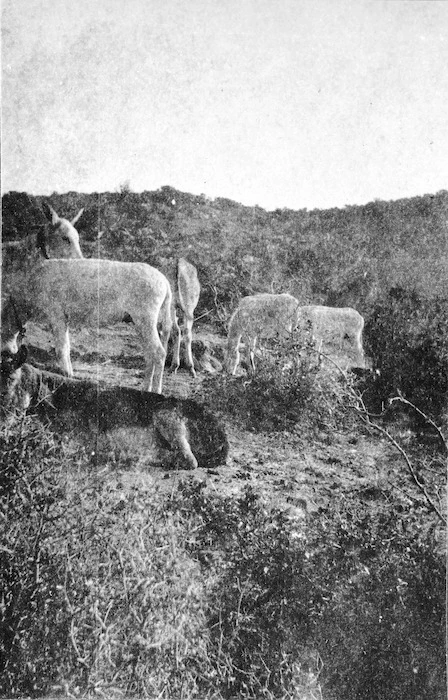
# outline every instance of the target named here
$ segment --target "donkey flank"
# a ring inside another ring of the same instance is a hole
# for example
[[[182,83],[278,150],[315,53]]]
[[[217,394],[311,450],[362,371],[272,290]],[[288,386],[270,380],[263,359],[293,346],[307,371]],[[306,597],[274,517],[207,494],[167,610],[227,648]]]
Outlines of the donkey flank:
[[[169,453],[169,462],[179,468],[213,467],[225,464],[228,453],[228,442],[223,428],[215,416],[193,400],[170,397],[126,387],[111,387],[99,385],[93,382],[68,379],[59,375],[39,370],[25,362],[27,355],[26,347],[22,346],[16,354],[2,351],[0,382],[3,416],[13,415],[26,410],[51,423],[58,430],[89,435],[97,442],[100,435],[105,434],[113,440],[122,441],[128,431],[135,442],[135,431],[139,431],[142,447],[156,452],[155,462],[166,462],[165,453]]]
[[[169,283],[165,276],[157,270],[144,263],[128,263],[98,259],[40,259],[28,273],[21,288],[14,290],[13,297],[22,325],[31,320],[49,324],[53,335],[58,364],[66,376],[74,376],[70,356],[69,328],[102,327],[122,321],[127,312],[132,318],[135,329],[141,341],[145,363],[144,388],[161,393],[163,372],[168,340],[171,330],[171,291]],[[17,350],[15,338],[18,328],[2,326],[2,348],[13,352]],[[13,302],[11,296],[2,310],[2,319],[15,319],[9,308]]]

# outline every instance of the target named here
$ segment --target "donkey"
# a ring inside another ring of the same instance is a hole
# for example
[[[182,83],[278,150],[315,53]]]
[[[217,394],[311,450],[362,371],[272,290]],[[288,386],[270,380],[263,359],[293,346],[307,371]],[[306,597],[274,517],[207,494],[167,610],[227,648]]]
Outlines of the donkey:
[[[335,360],[341,369],[366,369],[367,365],[362,340],[362,336],[364,325],[364,318],[359,312],[350,307],[330,307],[317,305],[300,306],[297,310],[297,325],[302,328],[309,324],[316,344],[326,355]]]
[[[51,206],[47,204],[43,206],[45,213],[50,222],[50,229],[46,234],[42,225],[37,233],[27,235],[25,239],[17,241],[7,241],[2,243],[2,325],[3,329],[2,338],[6,333],[11,324],[16,328],[15,337],[9,339],[12,348],[18,347],[26,334],[26,326],[19,317],[15,303],[11,303],[6,310],[5,302],[23,278],[23,272],[17,272],[17,268],[23,270],[24,265],[28,269],[38,262],[42,254],[46,258],[58,258],[79,259],[83,257],[80,247],[78,231],[73,227],[85,210],[81,209],[71,221],[61,220]]]
[[[215,416],[195,401],[188,399],[179,399],[132,388],[101,385],[94,382],[68,379],[60,375],[39,370],[26,363],[27,349],[23,344],[16,354],[2,351],[0,377],[0,392],[3,419],[7,420],[26,411],[37,415],[41,420],[46,421],[57,431],[93,440],[94,448],[93,453],[97,458],[101,438],[107,440],[110,445],[122,447],[131,442],[134,449],[146,452],[157,462],[173,465],[179,468],[213,467],[225,464],[228,453],[228,443],[224,429]]]
[[[45,258],[73,258],[78,259],[83,257],[80,246],[78,233],[74,225],[82,216],[84,209],[83,207],[71,221],[59,217],[50,205],[44,204],[43,210],[50,223],[49,230],[43,225],[39,227],[37,234],[29,233],[25,239],[17,241],[7,241],[2,243],[2,264],[6,270],[16,261],[21,264],[39,250]]]
[[[167,346],[172,326],[171,310],[172,296],[169,282],[161,272],[144,263],[128,263],[99,259],[84,259],[82,254],[68,259],[55,259],[35,258],[30,261],[19,283],[10,293],[2,310],[2,347],[16,353],[18,328],[13,317],[20,315],[22,325],[28,320],[48,323],[53,333],[58,364],[65,375],[73,376],[70,352],[69,327],[101,327],[120,322],[128,315],[132,318],[134,325],[142,343],[145,362],[144,389],[161,393]],[[52,237],[77,240],[80,254],[78,234],[72,223],[59,217],[53,209],[49,207],[52,219]],[[46,244],[41,240],[40,245],[45,254]],[[72,220],[77,221],[83,210]],[[11,310],[14,305],[15,313]]]
[[[166,276],[170,283],[172,291],[172,303],[171,307],[173,350],[171,369],[175,374],[180,366],[180,350],[182,340],[185,345],[185,357],[187,366],[192,376],[196,376],[192,351],[192,330],[194,319],[194,312],[200,296],[200,285],[196,267],[184,258],[179,258],[176,262],[164,258],[161,265],[161,272]],[[58,216],[52,207],[47,205],[46,214],[52,224],[49,232],[45,237],[42,232],[38,238],[38,244],[45,257],[76,257],[83,258],[79,242],[79,235],[74,225],[82,216],[85,209],[81,209],[71,222]],[[125,316],[126,321],[134,320],[129,311]],[[70,244],[71,248],[65,254],[62,246]],[[179,321],[179,315],[183,315],[182,330]]]
[[[246,296],[241,299],[237,308],[230,318],[227,345],[227,370],[234,375],[239,364],[240,360],[239,343],[242,338],[245,345],[245,350],[248,356],[248,362],[252,372],[255,371],[254,355],[258,338],[286,337],[297,324],[297,310],[300,304],[296,298],[286,293],[280,294],[273,294],[263,293],[258,295]]]
[[[185,346],[186,364],[192,376],[196,378],[192,349],[192,330],[194,319],[194,311],[198,303],[200,294],[200,285],[196,267],[184,258],[179,258],[177,261],[175,281],[172,281],[170,275],[167,275],[171,282],[174,290],[173,299],[172,315],[173,329],[173,355],[171,367],[172,371],[177,372],[180,365],[180,354],[181,340],[183,339]],[[179,324],[178,309],[180,309],[183,316],[182,331]]]
[[[362,341],[362,333],[365,319],[354,309],[349,307],[343,308],[329,307],[317,305],[300,306],[296,298],[288,294],[259,294],[242,298],[236,310],[230,318],[227,347],[227,369],[234,375],[240,361],[239,344],[243,338],[251,372],[255,372],[254,357],[256,343],[258,338],[284,337],[297,327],[301,332],[310,329],[315,347],[337,362],[342,369],[350,369],[354,367],[365,368],[366,364]]]

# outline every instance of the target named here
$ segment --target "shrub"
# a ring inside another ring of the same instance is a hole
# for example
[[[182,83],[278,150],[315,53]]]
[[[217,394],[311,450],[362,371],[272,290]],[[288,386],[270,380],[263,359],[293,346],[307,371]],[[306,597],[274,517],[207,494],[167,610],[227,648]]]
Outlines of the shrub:
[[[327,697],[415,700],[444,697],[445,581],[444,557],[435,547],[432,521],[422,511],[400,502],[383,489],[382,501],[365,501],[362,494],[333,501],[305,522],[289,519],[282,511],[270,508],[248,488],[240,498],[207,493],[204,483],[181,484],[175,494],[162,496],[142,481],[126,487],[116,477],[90,472],[86,457],[72,453],[70,442],[57,439],[36,422],[28,418],[14,426],[4,426],[0,433],[1,478],[0,483],[1,528],[0,691],[4,696],[37,695],[51,690],[79,694],[217,698],[223,697],[272,698],[309,697],[318,689],[318,671]]]
[[[446,299],[424,300],[415,293],[398,288],[391,290],[387,299],[376,306],[372,315],[366,325],[366,338],[375,366],[381,370],[381,377],[378,383],[378,390],[384,398],[396,394],[398,389],[410,401],[437,420],[441,419],[447,410],[448,384],[448,305]]]
[[[199,519],[187,548],[205,570],[213,573],[208,593],[209,659],[215,665],[217,686],[225,697],[301,697],[299,692],[316,685],[319,656],[323,669],[319,678],[324,687],[324,697],[342,697],[348,700],[370,699],[423,700],[427,697],[442,698],[445,686],[445,571],[443,554],[435,548],[433,525],[422,510],[410,511],[383,491],[384,501],[364,501],[361,493],[349,498],[335,499],[309,520],[306,530],[279,511],[269,508],[249,489],[239,499],[207,494],[202,486],[184,485],[170,506]]]
[[[202,484],[184,484],[169,506],[191,518],[193,513],[198,519],[193,538],[188,544],[189,553],[198,560],[213,586],[208,590],[207,613],[209,632],[209,658],[214,671],[211,677],[217,690],[225,697],[269,698],[278,697],[296,697],[295,693],[309,685],[309,672],[315,669],[316,657],[312,648],[312,608],[310,604],[312,584],[307,574],[307,557],[304,538],[280,509],[269,510],[249,487],[240,498],[207,495]]]
[[[445,697],[445,566],[443,553],[436,551],[433,529],[429,520],[424,528],[423,511],[409,511],[386,494],[387,501],[367,503],[357,500],[336,500],[318,514],[309,544],[312,553],[310,575],[320,591],[320,602],[314,640],[322,657],[325,669],[324,686],[339,697],[349,700],[371,699],[420,700]]]
[[[45,693],[51,687],[73,692],[130,692],[140,697],[159,695],[168,686],[173,696],[186,696],[194,691],[206,644],[201,606],[203,584],[196,564],[188,557],[182,544],[185,534],[173,514],[167,519],[160,497],[141,486],[128,490],[125,496],[120,485],[86,472],[88,461],[81,462],[79,475],[74,473],[74,455],[37,422],[27,418],[20,424],[2,429],[0,444],[1,475],[0,486],[1,523],[0,584],[2,595],[0,634],[0,693],[8,696]]]
[[[199,398],[212,408],[244,422],[244,427],[258,431],[283,431],[296,427],[311,434],[317,431],[338,429],[343,425],[353,424],[350,408],[354,405],[355,396],[350,389],[354,387],[353,379],[339,372],[325,358],[322,362],[315,351],[310,337],[295,331],[288,338],[265,341],[256,361],[256,372],[250,375],[232,376],[224,372],[207,379],[199,390]]]
[[[62,447],[39,425],[26,420],[14,428],[5,427],[0,434],[0,451],[2,467],[0,475],[1,542],[0,561],[0,587],[2,591],[0,653],[0,691],[13,694],[20,691],[30,693],[42,691],[55,678],[64,658],[69,625],[63,591],[60,585],[63,568],[63,560],[56,544],[58,528],[63,517],[64,488],[61,476]]]

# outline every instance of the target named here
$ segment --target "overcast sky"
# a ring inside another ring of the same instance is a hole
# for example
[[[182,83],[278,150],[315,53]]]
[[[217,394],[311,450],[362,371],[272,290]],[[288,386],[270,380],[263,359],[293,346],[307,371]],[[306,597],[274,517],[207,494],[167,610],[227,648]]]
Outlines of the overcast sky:
[[[37,194],[70,191],[114,191],[127,182],[133,191],[154,190],[166,184],[190,193],[226,197],[248,205],[257,204],[266,209],[329,207],[432,193],[448,188],[448,1],[431,0],[2,0],[3,16],[2,72],[3,116],[2,191],[17,190]]]

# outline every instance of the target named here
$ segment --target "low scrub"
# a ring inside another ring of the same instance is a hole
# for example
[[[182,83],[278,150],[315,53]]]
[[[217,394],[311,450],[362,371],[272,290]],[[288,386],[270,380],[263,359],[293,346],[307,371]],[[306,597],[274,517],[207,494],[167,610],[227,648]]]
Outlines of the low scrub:
[[[351,409],[356,403],[356,396],[353,392],[354,380],[347,373],[340,371],[335,364],[315,351],[310,337],[303,337],[303,333],[293,332],[288,338],[265,341],[255,360],[257,368],[253,374],[234,376],[224,372],[208,378],[198,391],[199,398],[212,408],[243,424],[246,428],[258,431],[282,431],[297,428],[310,434],[320,431],[339,429],[344,425],[353,427],[353,415]]]
[[[421,298],[414,292],[408,292],[400,288],[390,290],[388,297],[382,302],[377,304],[366,325],[366,338],[375,366],[380,369],[381,375],[376,387],[383,400],[400,392],[411,402],[438,421],[447,420],[448,402],[448,309],[447,299],[435,298],[429,300]]]
[[[78,695],[184,698],[318,698],[322,686],[324,698],[415,700],[444,697],[445,575],[443,554],[436,551],[433,523],[425,512],[383,491],[374,502],[361,494],[333,501],[306,522],[289,519],[281,510],[271,509],[249,489],[240,498],[208,493],[203,482],[181,483],[173,494],[162,496],[141,483],[126,487],[114,476],[90,471],[87,456],[72,454],[70,443],[55,437],[30,418],[0,431],[1,477],[0,481],[1,531],[0,570],[0,693],[7,697],[62,692]]]
[[[200,487],[185,487],[175,506],[198,516],[200,521],[189,549],[205,570],[221,572],[209,594],[214,605],[207,616],[211,625],[212,658],[221,682],[230,697],[292,697],[310,689],[319,676],[324,698],[416,700],[445,697],[445,564],[442,546],[436,547],[435,521],[428,519],[423,507],[412,510],[394,499],[391,492],[383,491],[372,501],[370,493],[335,499],[310,520],[306,529],[299,527],[279,510],[270,510],[249,490],[239,499],[209,496]]]
[[[88,473],[88,462],[81,463],[78,475],[74,474],[73,455],[68,455],[66,446],[51,435],[37,422],[26,419],[22,424],[2,431],[0,449],[2,468],[0,485],[1,525],[0,579],[2,594],[0,652],[0,693],[9,697],[25,694],[38,695],[51,689],[114,694],[115,690],[145,697],[159,696],[167,685],[173,697],[192,695],[197,683],[198,671],[207,640],[202,609],[203,584],[197,564],[186,555],[181,539],[186,536],[173,514],[167,517],[160,498],[141,485],[124,493],[120,485]]]
[[[423,508],[411,510],[393,499],[390,493],[383,492],[381,502],[339,499],[318,514],[309,543],[311,553],[311,567],[320,595],[314,639],[326,668],[325,685],[332,695],[349,700],[363,699],[380,700],[386,697],[390,700],[444,698],[446,690],[445,659],[445,567],[443,547],[437,547],[434,535],[434,522],[426,519]]]

